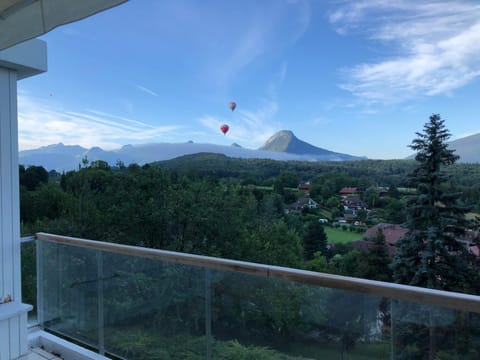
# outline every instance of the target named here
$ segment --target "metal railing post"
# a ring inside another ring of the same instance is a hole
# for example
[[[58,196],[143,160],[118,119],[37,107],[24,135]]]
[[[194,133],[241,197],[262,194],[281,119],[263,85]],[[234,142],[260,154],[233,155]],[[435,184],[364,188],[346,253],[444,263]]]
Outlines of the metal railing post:
[[[104,284],[103,277],[104,279],[103,266],[103,255],[102,251],[97,251],[96,255],[97,259],[97,280],[98,278],[97,286],[98,302],[97,307],[98,305],[98,311],[97,315],[98,319],[98,350],[101,355],[104,355],[105,351],[104,338]]]
[[[394,304],[395,300],[391,298],[390,303],[390,359],[393,360],[394,360],[395,356],[394,355],[395,348],[394,345]]]
[[[206,350],[206,360],[210,360],[211,356],[212,348],[211,350],[212,342],[211,326],[212,324],[211,303],[212,299],[211,278],[211,270],[207,268],[205,270],[205,328]]]
[[[37,284],[37,319],[39,324],[41,328],[44,328],[44,317],[43,294],[43,243],[41,240],[37,240],[35,244],[36,248],[36,262]]]

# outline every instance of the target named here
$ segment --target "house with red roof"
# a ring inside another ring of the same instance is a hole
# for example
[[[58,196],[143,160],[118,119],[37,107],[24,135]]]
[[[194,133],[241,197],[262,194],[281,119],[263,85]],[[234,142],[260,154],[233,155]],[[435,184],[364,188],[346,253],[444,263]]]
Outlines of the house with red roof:
[[[384,233],[388,254],[393,257],[395,254],[397,249],[396,245],[397,241],[403,237],[407,233],[408,229],[405,228],[398,224],[384,223],[380,223],[373,226],[366,230],[364,234],[364,239],[354,242],[353,245],[355,247],[367,251],[372,247],[373,243],[371,240],[376,236],[379,230],[380,230]]]
[[[349,196],[358,194],[358,190],[357,187],[345,187],[341,189],[339,193],[342,196]]]

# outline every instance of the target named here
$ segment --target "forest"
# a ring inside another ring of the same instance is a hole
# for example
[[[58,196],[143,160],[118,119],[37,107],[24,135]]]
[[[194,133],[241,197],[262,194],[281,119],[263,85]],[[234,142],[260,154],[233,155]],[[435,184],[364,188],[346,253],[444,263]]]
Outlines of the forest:
[[[385,253],[383,261],[368,259],[373,255],[353,248],[347,243],[328,248],[328,243],[335,243],[337,239],[327,239],[323,225],[318,222],[319,217],[329,217],[330,223],[343,213],[338,192],[345,186],[357,186],[363,199],[372,208],[368,215],[364,214],[365,226],[358,229],[360,240],[366,227],[380,222],[403,223],[405,219],[405,204],[409,195],[398,190],[408,186],[408,175],[416,164],[412,161],[367,161],[320,163],[283,162],[268,160],[234,159],[212,154],[197,154],[161,163],[140,166],[135,165],[111,167],[103,161],[86,162],[81,169],[61,174],[37,166],[20,167],[22,234],[29,234],[39,231],[111,242],[292,267],[391,281],[389,266],[390,259]],[[478,212],[480,204],[480,166],[472,164],[456,164],[446,170],[448,179],[443,186],[459,193],[462,204]],[[318,210],[304,209],[286,214],[288,204],[305,195],[296,188],[301,181],[311,181],[310,196],[321,205]],[[388,188],[387,195],[379,196],[378,186]]]
[[[380,222],[405,223],[409,198],[415,195],[409,178],[415,167],[415,161],[364,161],[319,163],[281,162],[268,160],[234,159],[212,154],[199,154],[142,166],[117,164],[114,168],[102,161],[84,162],[78,170],[60,174],[37,166],[20,167],[22,234],[27,235],[40,231],[103,241],[255,262],[385,281],[393,281],[394,259],[386,252],[385,237],[379,231],[368,251],[353,247],[351,243],[328,237],[335,219],[343,215],[339,192],[344,187],[357,187],[371,211],[362,214],[362,227],[337,226],[337,231],[356,235],[360,241],[366,228]],[[256,345],[280,344],[286,339],[298,339],[307,344],[313,331],[333,331],[313,320],[294,314],[307,311],[313,316],[321,316],[323,325],[339,319],[340,313],[333,310],[339,299],[299,286],[287,287],[265,284],[271,293],[230,287],[231,280],[221,278],[216,284],[232,301],[241,293],[255,292],[255,301],[270,305],[258,313],[238,313],[221,299],[219,306],[222,312],[234,311],[223,320],[217,318],[217,325],[227,333],[233,328],[241,332],[234,337],[242,340],[241,329],[247,330],[254,322],[256,331],[272,337]],[[480,166],[472,164],[455,164],[445,168],[443,189],[458,193],[460,202],[474,214],[480,209]],[[363,349],[358,345],[366,319],[358,314],[357,324],[344,325],[351,330],[333,335],[335,346],[341,354]],[[291,203],[305,196],[297,187],[299,183],[308,181],[311,185],[310,196],[320,205],[318,209],[305,208],[298,211],[285,211]],[[463,280],[460,290],[478,293],[478,276]],[[177,294],[176,305],[196,311],[191,297]],[[24,298],[36,296],[32,278],[24,281]],[[284,356],[261,347],[241,350],[265,352],[265,360]],[[314,304],[314,298],[322,298],[326,307],[319,313],[302,303]],[[161,329],[153,328],[141,335],[144,341],[157,341],[151,336]],[[274,312],[285,308],[293,316],[287,321]],[[140,298],[155,296],[154,289],[146,287]],[[161,318],[167,309],[156,313],[162,323],[172,322],[171,318]],[[137,354],[136,344],[129,343],[132,348],[119,350]],[[23,258],[24,268],[29,266],[29,252]],[[236,343],[219,343],[220,347],[236,347]],[[174,273],[182,278],[187,270],[178,269]],[[356,301],[345,294],[346,305]],[[346,322],[356,315],[343,313]],[[319,223],[319,218],[328,218],[328,224]],[[183,315],[177,321],[185,326]],[[146,270],[144,277],[155,276]],[[65,273],[74,271],[66,265]],[[390,321],[385,311],[384,322]],[[187,341],[195,341],[199,333]],[[351,307],[352,312],[364,310]],[[379,189],[386,189],[382,196]]]

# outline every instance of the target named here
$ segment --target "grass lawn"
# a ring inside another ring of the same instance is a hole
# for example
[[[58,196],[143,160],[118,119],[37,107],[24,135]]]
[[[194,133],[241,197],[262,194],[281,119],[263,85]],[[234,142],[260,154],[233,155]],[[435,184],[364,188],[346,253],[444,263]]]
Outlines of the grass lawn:
[[[466,218],[469,220],[473,220],[477,218],[478,217],[480,217],[480,214],[472,212],[466,214]]]
[[[358,233],[347,231],[343,231],[343,230],[327,226],[325,227],[324,227],[326,235],[327,233],[328,242],[333,243],[345,243],[354,241],[362,239],[363,235],[362,233]]]
[[[273,191],[273,186],[261,186],[255,185],[255,188],[259,190],[269,191]]]

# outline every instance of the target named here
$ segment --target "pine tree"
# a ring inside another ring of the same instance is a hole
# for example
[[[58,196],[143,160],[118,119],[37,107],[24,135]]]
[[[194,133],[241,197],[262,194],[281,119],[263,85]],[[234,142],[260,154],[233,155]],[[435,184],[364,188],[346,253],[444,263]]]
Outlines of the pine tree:
[[[441,169],[456,162],[459,158],[448,146],[446,142],[450,138],[450,133],[445,127],[444,122],[438,114],[433,114],[425,125],[422,133],[416,133],[418,137],[414,139],[410,147],[417,152],[415,159],[419,164],[410,175],[411,183],[416,189],[416,194],[407,203],[407,221],[408,233],[398,242],[399,248],[393,266],[395,282],[430,288],[454,291],[464,291],[468,289],[469,275],[469,268],[465,246],[456,240],[464,233],[468,223],[464,216],[469,209],[458,204],[460,193],[448,192],[445,185],[448,176]]]
[[[377,233],[371,241],[372,245],[368,254],[367,262],[368,264],[368,272],[365,277],[376,280],[383,281],[391,281],[391,271],[389,267],[391,261],[388,253],[386,241],[385,236],[382,230],[378,229]]]
[[[314,259],[316,252],[320,252],[322,255],[326,255],[327,241],[327,236],[322,225],[317,221],[311,221],[307,226],[307,228],[303,237],[304,258],[308,261]]]

